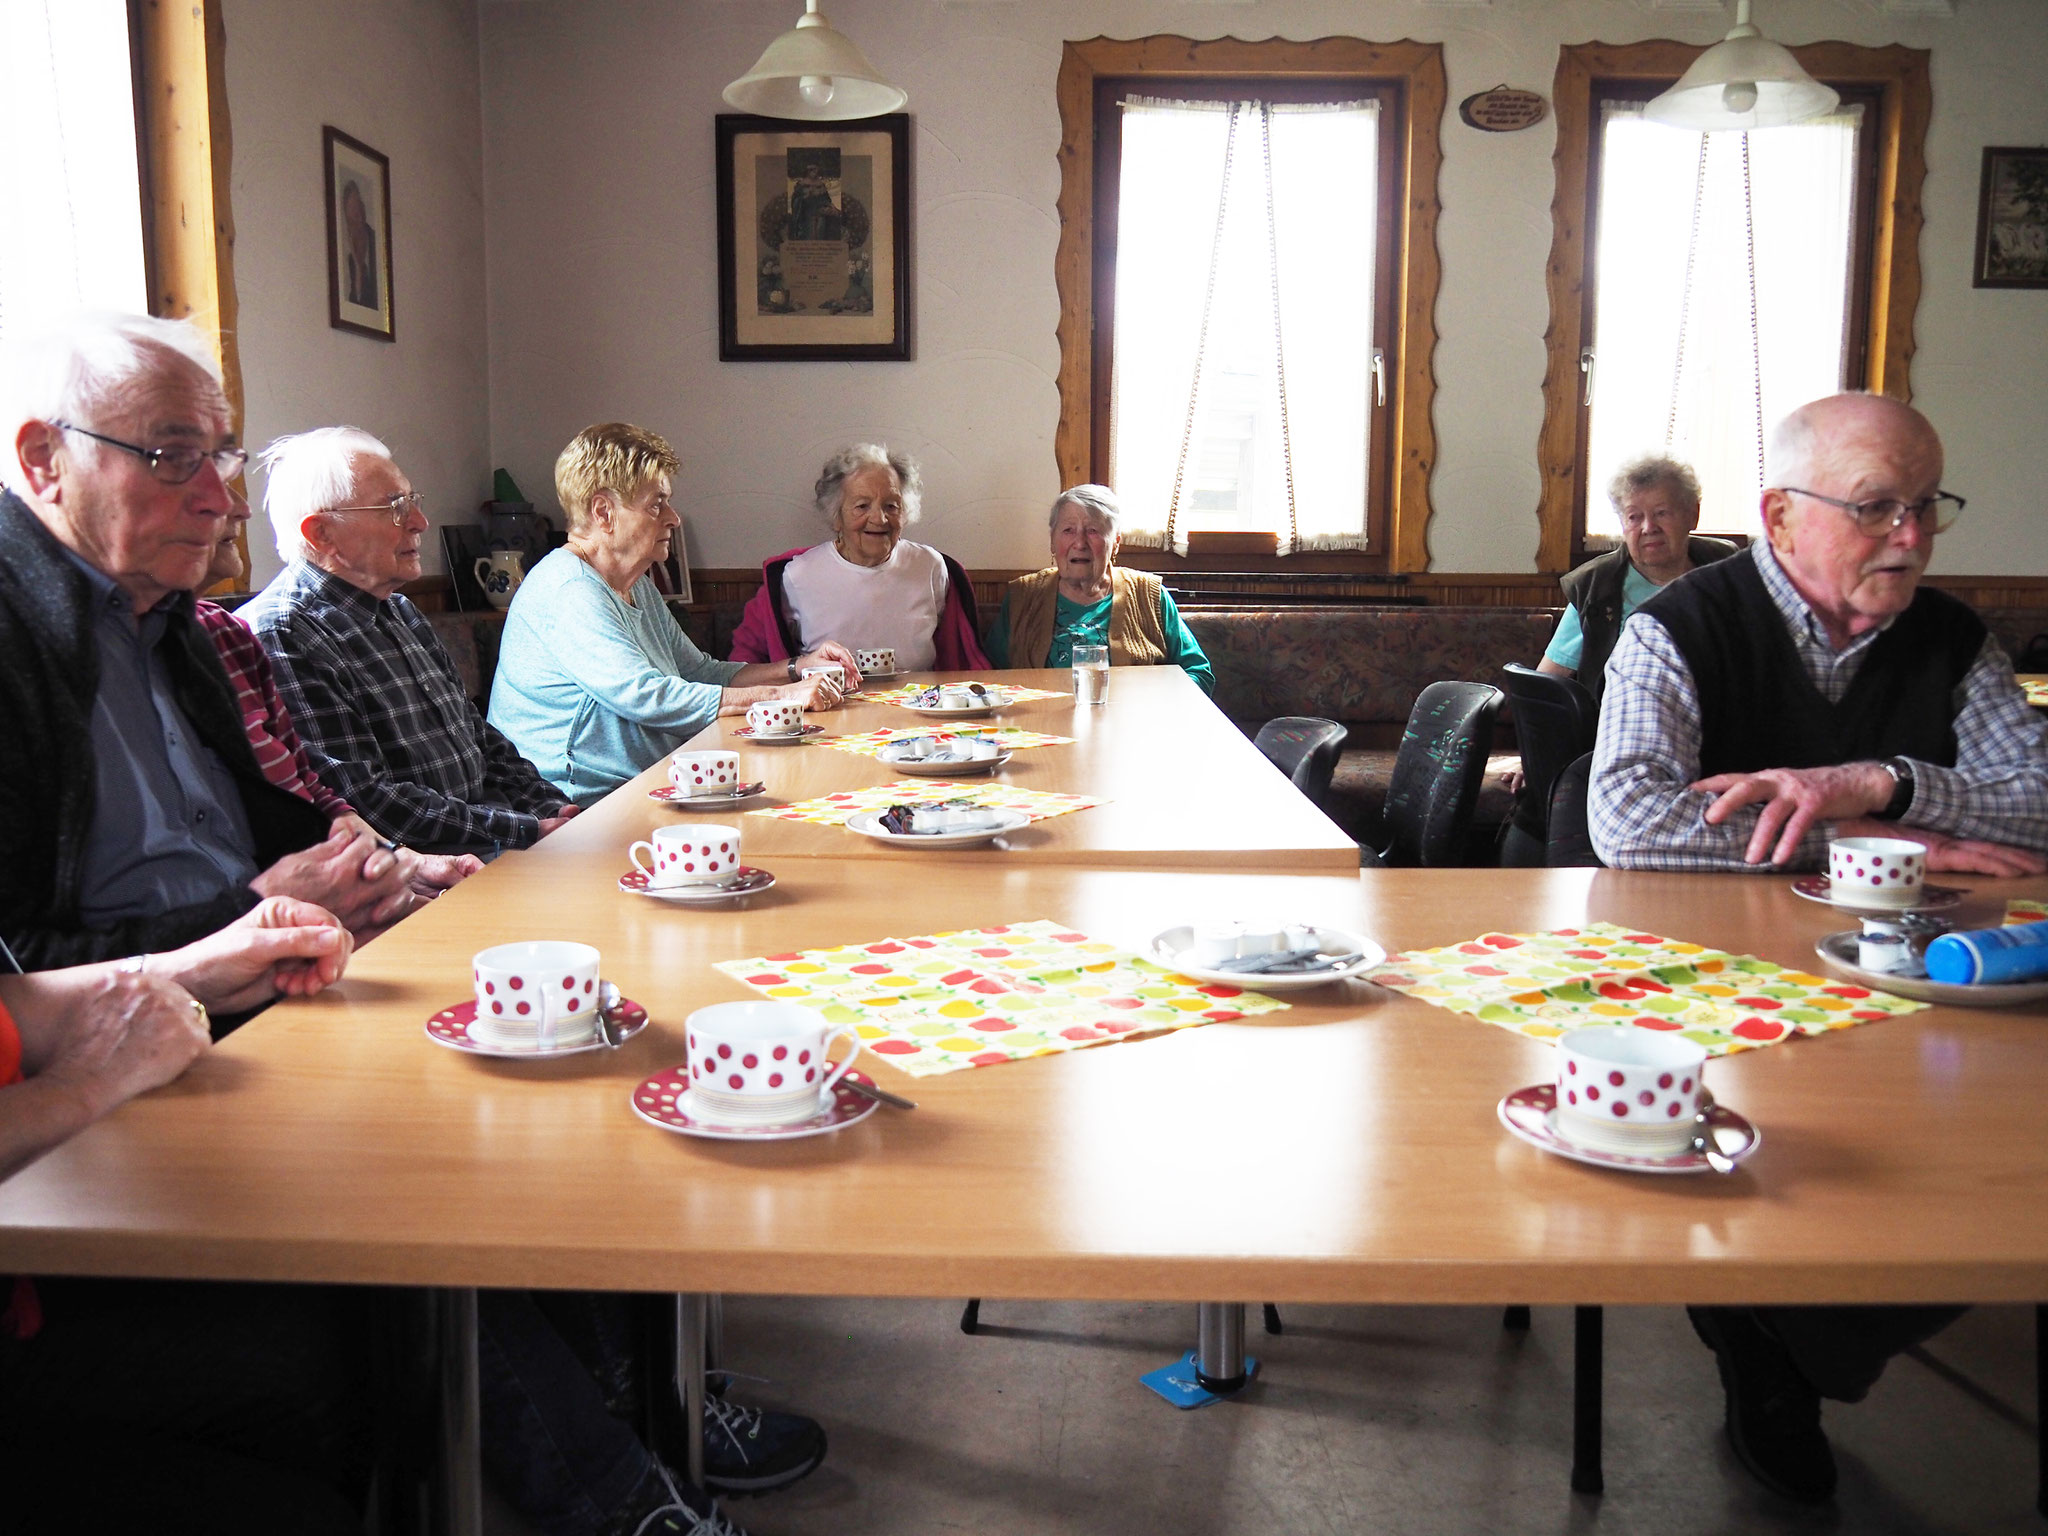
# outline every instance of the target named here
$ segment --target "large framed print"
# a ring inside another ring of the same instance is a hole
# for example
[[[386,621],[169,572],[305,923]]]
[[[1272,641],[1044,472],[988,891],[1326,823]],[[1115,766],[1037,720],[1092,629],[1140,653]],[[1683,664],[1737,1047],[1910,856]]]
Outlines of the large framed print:
[[[1972,285],[1981,288],[2048,288],[2048,147],[1988,146],[1983,151],[1975,268]]]
[[[897,114],[843,123],[808,123],[725,113],[716,118],[721,360],[909,360],[910,188],[908,116]]]
[[[323,152],[330,326],[385,341],[395,341],[395,314],[393,306],[389,158],[333,127],[323,127]]]

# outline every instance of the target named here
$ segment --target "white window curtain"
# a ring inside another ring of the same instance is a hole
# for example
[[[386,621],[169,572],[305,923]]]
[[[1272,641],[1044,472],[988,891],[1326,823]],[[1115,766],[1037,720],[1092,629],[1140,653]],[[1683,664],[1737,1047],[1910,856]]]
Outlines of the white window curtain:
[[[1605,490],[1619,465],[1642,454],[1665,452],[1692,465],[1703,487],[1701,529],[1753,533],[1757,528],[1762,434],[1791,409],[1843,386],[1860,105],[1815,121],[1749,133],[1701,134],[1664,127],[1644,119],[1639,104],[1608,103],[1603,115],[1586,521],[1588,535],[1618,537],[1621,529]],[[1754,228],[1754,325],[1749,241]]]
[[[0,8],[0,207],[7,211],[10,237],[0,241],[0,338],[47,323],[71,308],[147,309],[126,0],[8,0]]]
[[[1279,104],[1172,101],[1131,95],[1123,107],[1111,417],[1111,480],[1124,507],[1127,542],[1186,553],[1188,531],[1206,528],[1273,531],[1281,551],[1364,548],[1377,212],[1377,102]]]

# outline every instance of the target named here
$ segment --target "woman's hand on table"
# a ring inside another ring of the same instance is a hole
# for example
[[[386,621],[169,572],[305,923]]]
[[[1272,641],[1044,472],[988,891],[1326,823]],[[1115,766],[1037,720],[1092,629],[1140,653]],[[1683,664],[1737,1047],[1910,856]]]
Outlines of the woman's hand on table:
[[[837,665],[843,668],[846,676],[846,692],[856,691],[861,685],[861,677],[852,652],[838,642],[828,641],[821,644],[813,651],[796,659],[798,670],[827,665]]]
[[[182,948],[146,957],[144,972],[172,980],[212,1010],[240,1012],[277,996],[310,996],[341,977],[354,944],[349,932],[333,914],[311,903],[284,897],[268,898],[233,923]]]
[[[841,691],[828,675],[814,674],[791,684],[785,684],[775,690],[777,698],[799,702],[806,711],[823,711],[837,708],[842,700]]]

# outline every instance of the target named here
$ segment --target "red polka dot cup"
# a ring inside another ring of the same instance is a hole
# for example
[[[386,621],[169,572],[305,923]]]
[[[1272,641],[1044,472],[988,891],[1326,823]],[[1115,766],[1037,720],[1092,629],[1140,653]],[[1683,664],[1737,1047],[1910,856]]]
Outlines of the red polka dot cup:
[[[802,707],[799,703],[783,700],[768,700],[751,705],[747,711],[748,724],[756,734],[771,736],[791,735],[802,729]]]
[[[548,1050],[585,1042],[594,1037],[600,955],[592,945],[562,941],[528,941],[491,947],[472,956],[476,1017],[470,1031],[497,1045]]]
[[[1598,1150],[1654,1156],[1682,1151],[1692,1140],[1706,1056],[1704,1047],[1679,1035],[1642,1029],[1632,1025],[1582,1027],[1564,1034],[1557,1042],[1556,1128],[1566,1139]]]
[[[715,751],[679,752],[672,755],[669,765],[669,778],[678,794],[687,798],[730,793],[739,782],[739,758],[735,752]]]
[[[851,1022],[834,1025],[814,1010],[791,1003],[748,1001],[711,1005],[692,1012],[686,1022],[690,1095],[703,1117],[714,1124],[763,1125],[791,1123],[808,1119],[830,1101],[831,1090],[850,1068],[861,1050]],[[844,1035],[851,1048],[836,1066],[826,1056],[832,1043]]]
[[[1848,905],[1878,908],[1908,908],[1919,904],[1923,892],[1926,859],[1924,846],[1911,840],[1870,837],[1851,837],[1832,840],[1829,845],[1830,894],[1835,901]]]
[[[741,839],[738,827],[719,824],[680,823],[655,829],[651,841],[634,842],[629,849],[629,860],[647,876],[649,888],[669,888],[719,882],[732,878],[739,869]],[[649,862],[641,862],[644,850]]]

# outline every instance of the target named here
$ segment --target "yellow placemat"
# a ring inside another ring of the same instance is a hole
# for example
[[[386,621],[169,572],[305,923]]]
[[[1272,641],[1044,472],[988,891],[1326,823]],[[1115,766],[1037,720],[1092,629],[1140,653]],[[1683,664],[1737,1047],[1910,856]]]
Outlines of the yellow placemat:
[[[980,686],[1002,695],[1006,705],[1067,696],[1066,691],[1044,690],[1023,686],[983,681]],[[864,689],[856,697],[859,702],[900,704],[928,690],[932,684],[907,684],[899,687],[870,693]],[[949,683],[945,686],[965,686],[965,681],[958,683]]]
[[[834,1022],[854,1023],[862,1045],[912,1076],[928,1076],[1286,1009],[1289,1005],[1254,991],[1198,982],[1049,919],[721,962],[715,967],[768,997],[812,1007]]]
[[[1393,956],[1369,978],[1395,990],[1533,1038],[1550,1039],[1578,1026],[1623,1023],[1684,1035],[1717,1056],[1920,1010],[1928,1005],[1756,959],[1608,924],[1594,925],[1536,933],[1489,933],[1457,945]]]
[[[2009,899],[2006,904],[2004,925],[2009,926],[2048,920],[2048,902],[2041,899]]]
[[[856,735],[825,736],[813,744],[873,757],[882,746],[893,741],[923,736],[941,739],[976,738],[990,741],[1002,748],[1013,751],[1055,745],[1072,744],[1073,738],[1044,734],[1008,727],[982,727],[963,725],[945,729],[917,728],[884,729]]]
[[[966,785],[954,779],[936,780],[927,778],[900,781],[822,796],[785,806],[756,809],[747,815],[828,824],[843,824],[853,815],[864,810],[885,810],[893,804],[920,802],[969,802],[977,806],[1023,811],[1034,821],[1106,804],[1105,798],[1036,790],[996,781],[984,781]]]

